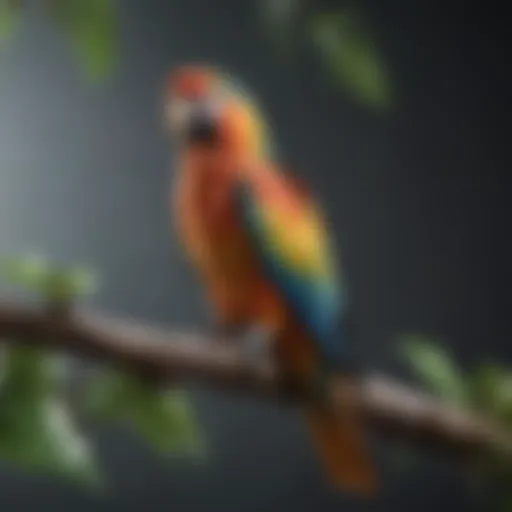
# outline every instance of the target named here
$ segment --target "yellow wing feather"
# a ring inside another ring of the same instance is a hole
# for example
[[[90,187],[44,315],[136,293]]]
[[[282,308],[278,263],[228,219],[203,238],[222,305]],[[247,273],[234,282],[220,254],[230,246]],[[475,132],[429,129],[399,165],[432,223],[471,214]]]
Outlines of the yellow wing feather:
[[[285,261],[302,275],[333,276],[335,272],[329,238],[323,219],[317,209],[312,207],[306,207],[302,211],[290,213],[276,207],[265,209],[263,214],[265,218],[264,221],[268,228],[269,242],[281,260]]]

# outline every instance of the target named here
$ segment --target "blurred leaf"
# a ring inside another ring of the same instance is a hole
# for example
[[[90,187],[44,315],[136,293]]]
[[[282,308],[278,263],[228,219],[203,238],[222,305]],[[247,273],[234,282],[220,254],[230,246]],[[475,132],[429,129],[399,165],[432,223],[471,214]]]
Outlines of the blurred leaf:
[[[77,429],[65,404],[63,394],[65,380],[60,361],[37,350],[21,347],[17,347],[9,351],[6,366],[6,371],[0,387],[0,456],[21,468],[38,471],[91,483],[99,483],[100,475],[94,463],[89,446],[83,436]]]
[[[0,0],[0,49],[6,41],[10,40],[16,30],[21,16],[22,6],[21,0]]]
[[[3,411],[0,417],[0,456],[23,469],[41,471],[59,476],[63,476],[93,484],[99,483],[100,477],[90,452],[90,448],[86,440],[76,428],[68,410],[62,401],[50,398],[34,399],[27,398],[10,404],[4,399],[0,401]]]
[[[182,392],[174,391],[168,391],[159,395],[149,396],[135,409],[131,410],[131,418],[134,424],[143,437],[157,449],[163,452],[178,453],[192,453],[198,455],[203,455],[203,448],[189,402]]]
[[[55,301],[70,301],[76,298],[93,293],[97,290],[99,281],[96,275],[91,271],[87,269],[79,267],[74,267],[67,269],[65,268],[54,272],[48,281],[44,292],[48,299]]]
[[[113,69],[118,57],[117,0],[51,0],[49,11],[52,18],[64,29],[65,33],[87,74],[91,79],[95,80],[106,77]]]
[[[139,434],[156,450],[166,453],[182,453],[204,456],[204,445],[191,407],[188,398],[184,392],[175,390],[161,390],[130,376],[115,372],[105,372],[92,380],[87,393],[87,409],[92,416],[101,421],[107,421],[128,420]]]
[[[121,416],[125,413],[126,404],[124,402],[123,380],[119,378],[118,372],[104,370],[91,377],[86,389],[85,400],[85,408],[88,414],[93,417],[96,421],[105,422],[109,422]]]
[[[89,295],[97,292],[99,288],[99,280],[97,274],[91,270],[83,267],[71,267],[67,272],[67,276],[73,295]]]
[[[0,339],[0,390],[8,372],[8,365],[9,351],[8,353],[9,347]]]
[[[275,41],[278,45],[279,49],[284,50],[288,53],[291,51],[294,37],[301,22],[305,8],[309,2],[306,0],[263,0],[259,2],[261,13],[261,18],[265,29]]]
[[[467,384],[464,377],[453,361],[448,353],[438,345],[423,337],[418,335],[409,335],[404,338],[404,343],[402,349],[403,355],[412,369],[429,389],[434,393],[454,403],[460,404],[464,404],[468,402]]]
[[[493,364],[480,365],[472,377],[472,400],[474,405],[493,415],[498,419],[505,422],[512,429],[512,372]]]
[[[472,376],[472,400],[478,407],[483,408],[487,411],[495,409],[495,398],[496,388],[502,376],[502,370],[493,364],[484,364],[477,368]]]
[[[42,294],[46,298],[53,301],[68,301],[81,296],[95,292],[98,287],[99,281],[95,273],[85,268],[75,266],[67,268],[58,268],[50,264],[48,260],[38,255],[30,254],[25,256],[7,257],[0,259],[0,280]]]
[[[34,348],[21,346],[9,347],[4,356],[4,376],[0,393],[8,393],[11,397],[22,396],[41,397],[60,392],[65,389],[66,381],[66,367],[61,358]]]
[[[4,280],[8,283],[42,293],[47,284],[52,272],[49,262],[41,256],[34,254],[29,254],[25,256],[7,257],[0,258],[0,280]]]
[[[508,427],[512,429],[512,375],[508,372],[498,384],[496,391],[496,404],[498,415],[505,422]]]
[[[361,19],[355,12],[345,9],[314,15],[310,27],[310,35],[322,61],[336,81],[341,84],[359,100],[376,107],[381,108],[389,106],[391,98],[391,89],[386,71],[376,48],[363,26]]]
[[[402,351],[409,364],[432,392],[455,404],[478,409],[502,426],[512,429],[512,374],[508,370],[492,364],[481,365],[472,375],[467,376],[462,374],[446,351],[440,346],[421,336],[410,335],[404,338],[405,343]],[[480,488],[492,491],[493,510],[508,510],[512,502],[511,486],[512,478],[512,466],[509,459],[500,452],[490,451],[469,462],[465,467],[471,480],[472,490]]]

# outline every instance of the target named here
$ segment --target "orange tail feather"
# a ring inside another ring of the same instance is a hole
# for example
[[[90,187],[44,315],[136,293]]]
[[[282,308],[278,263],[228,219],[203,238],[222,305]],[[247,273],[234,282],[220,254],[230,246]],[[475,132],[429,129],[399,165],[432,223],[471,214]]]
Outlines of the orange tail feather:
[[[324,408],[312,406],[306,410],[306,420],[309,427],[312,439],[325,471],[334,485],[347,491],[366,496],[373,496],[377,490],[377,481],[372,462],[366,448],[363,430],[355,414],[337,414]]]

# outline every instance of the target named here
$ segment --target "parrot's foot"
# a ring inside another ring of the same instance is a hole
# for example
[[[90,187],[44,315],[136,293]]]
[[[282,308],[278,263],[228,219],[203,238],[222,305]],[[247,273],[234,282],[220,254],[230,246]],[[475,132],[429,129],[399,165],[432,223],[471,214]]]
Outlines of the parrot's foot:
[[[257,367],[266,366],[273,361],[273,342],[275,335],[272,330],[261,326],[255,326],[250,328],[242,335],[241,340],[242,353],[245,360],[250,366]]]

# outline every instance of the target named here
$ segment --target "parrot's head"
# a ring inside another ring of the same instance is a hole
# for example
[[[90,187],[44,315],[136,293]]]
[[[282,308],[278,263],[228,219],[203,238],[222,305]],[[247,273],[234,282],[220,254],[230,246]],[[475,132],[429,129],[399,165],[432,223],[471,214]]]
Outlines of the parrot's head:
[[[164,95],[166,123],[173,137],[184,145],[201,145],[213,148],[225,149],[250,153],[255,155],[268,156],[270,152],[269,131],[261,113],[255,102],[241,86],[223,72],[207,66],[191,65],[177,68],[170,74],[166,83]]]

